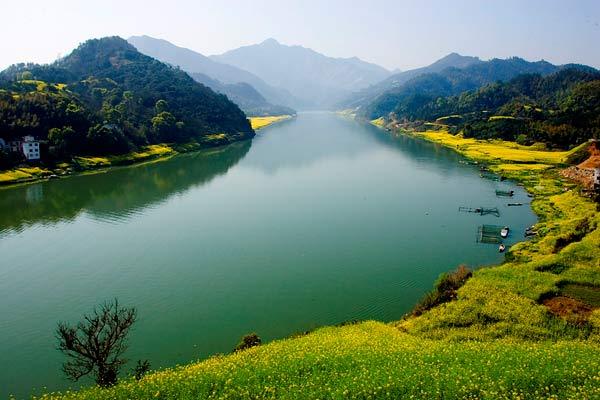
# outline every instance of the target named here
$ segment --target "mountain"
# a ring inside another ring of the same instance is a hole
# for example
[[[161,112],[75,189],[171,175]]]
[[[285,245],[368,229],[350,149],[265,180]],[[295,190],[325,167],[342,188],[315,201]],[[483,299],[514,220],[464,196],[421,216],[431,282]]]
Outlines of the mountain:
[[[462,132],[465,137],[474,137],[482,139],[499,138],[518,142],[522,144],[545,143],[550,147],[565,148],[579,144],[591,138],[600,136],[600,72],[592,68],[571,65],[549,75],[533,74],[522,74],[506,82],[496,82],[485,85],[478,89],[464,92],[454,96],[428,96],[423,91],[409,101],[401,103],[391,116],[397,123],[419,126],[419,121],[436,121],[435,127],[443,125],[452,132]]]
[[[251,137],[254,133],[244,113],[226,97],[195,81],[188,74],[140,53],[126,41],[117,36],[86,41],[67,56],[50,65],[16,65],[0,73],[0,130],[6,140],[29,134],[48,141],[57,151],[57,156],[64,157],[76,154],[101,154],[126,152],[147,144],[163,142],[183,143],[194,140],[209,143],[218,136],[219,142],[228,142]]]
[[[294,109],[284,106],[271,105],[256,89],[247,83],[243,82],[232,84],[225,84],[206,75],[199,73],[189,73],[192,78],[217,92],[225,95],[236,104],[249,116],[265,116],[292,115],[296,113]]]
[[[455,53],[451,53],[428,66],[406,71],[394,73],[385,79],[377,83],[352,94],[348,96],[337,104],[335,108],[342,109],[355,109],[370,103],[378,96],[387,91],[402,85],[411,79],[420,75],[439,72],[450,67],[463,68],[483,62],[477,57],[465,56]]]
[[[271,86],[257,76],[249,72],[231,65],[214,61],[207,57],[201,54],[185,48],[177,46],[163,39],[158,39],[147,36],[132,36],[127,41],[142,53],[166,63],[176,66],[191,74],[202,74],[214,80],[222,82],[224,84],[236,84],[242,82],[246,83],[252,86],[269,102],[273,104],[281,104],[289,107],[293,107],[299,103],[290,93],[282,89]]]
[[[530,62],[520,58],[514,57],[507,59],[493,59],[489,61],[476,61],[463,68],[447,67],[438,72],[421,74],[405,82],[399,84],[381,94],[365,105],[361,105],[358,114],[364,117],[371,119],[386,115],[407,105],[405,104],[424,101],[428,97],[448,96],[475,89],[489,83],[509,80],[521,74],[531,73],[545,75],[555,72],[561,68],[544,61]]]
[[[281,44],[274,39],[269,39],[259,44],[242,47],[227,52],[221,55],[211,56],[214,61],[230,64],[255,74],[271,85],[283,88],[302,100],[309,106],[315,108],[329,107],[353,92],[369,86],[386,78],[391,73],[382,67],[361,60],[357,58],[334,58],[325,56],[310,49],[299,46],[289,46]]]

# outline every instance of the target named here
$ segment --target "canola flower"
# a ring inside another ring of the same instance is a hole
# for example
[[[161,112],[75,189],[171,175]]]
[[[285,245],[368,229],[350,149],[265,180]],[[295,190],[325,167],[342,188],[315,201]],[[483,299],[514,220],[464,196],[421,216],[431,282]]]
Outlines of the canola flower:
[[[252,129],[257,130],[261,129],[274,123],[289,119],[292,117],[288,115],[284,115],[283,116],[279,116],[257,117],[250,117],[249,119],[251,123]]]
[[[152,373],[139,381],[129,380],[109,389],[92,388],[78,392],[44,395],[43,399],[260,399],[395,399],[404,398],[427,399],[458,398],[462,399],[567,398],[598,398],[600,392],[600,344],[588,342],[527,342],[511,339],[482,342],[456,342],[424,339],[404,333],[390,325],[376,322],[365,323],[337,328],[323,328],[300,338],[279,341],[227,356],[219,356],[191,365]]]

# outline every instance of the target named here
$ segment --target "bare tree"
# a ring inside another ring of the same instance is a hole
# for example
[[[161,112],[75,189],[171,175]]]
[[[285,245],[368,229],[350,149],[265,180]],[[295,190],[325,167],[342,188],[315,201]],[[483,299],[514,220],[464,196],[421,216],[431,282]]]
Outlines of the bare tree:
[[[75,381],[86,375],[92,374],[95,378],[97,384],[103,387],[107,387],[113,385],[117,382],[117,378],[120,367],[128,361],[122,357],[127,347],[126,342],[127,335],[137,316],[137,310],[134,308],[120,307],[117,299],[111,302],[107,302],[95,308],[91,314],[85,316],[75,327],[64,322],[60,322],[57,329],[58,349],[66,355],[68,359],[63,365],[63,371],[71,379]]]

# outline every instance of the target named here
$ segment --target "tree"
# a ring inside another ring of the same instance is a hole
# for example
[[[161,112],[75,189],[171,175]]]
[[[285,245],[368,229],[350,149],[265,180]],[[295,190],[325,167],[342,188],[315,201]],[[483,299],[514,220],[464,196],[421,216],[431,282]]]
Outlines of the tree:
[[[161,99],[156,102],[155,107],[156,114],[159,114],[168,111],[168,104],[165,100]]]
[[[76,381],[84,376],[92,374],[97,384],[102,387],[106,387],[116,384],[118,377],[119,369],[128,361],[122,357],[127,348],[126,339],[130,329],[137,317],[137,310],[133,308],[121,307],[117,299],[112,302],[107,302],[95,308],[91,314],[84,315],[82,320],[75,327],[64,322],[60,322],[56,332],[59,343],[58,348],[68,359],[63,365],[63,371],[71,379]]]
[[[177,128],[178,127],[177,122],[174,116],[168,112],[164,111],[153,117],[151,121],[154,132],[158,141],[171,141],[176,138]]]

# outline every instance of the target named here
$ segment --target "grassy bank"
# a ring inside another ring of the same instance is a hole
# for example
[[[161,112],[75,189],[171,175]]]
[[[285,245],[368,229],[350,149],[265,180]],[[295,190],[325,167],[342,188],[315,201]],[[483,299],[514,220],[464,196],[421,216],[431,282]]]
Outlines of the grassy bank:
[[[266,127],[275,123],[290,119],[293,117],[290,115],[281,115],[283,116],[278,116],[256,117],[251,117],[249,118],[251,125],[254,130],[258,130]]]
[[[56,177],[65,177],[76,174],[88,173],[112,167],[129,165],[151,161],[165,160],[177,154],[231,144],[240,139],[224,134],[210,134],[202,137],[200,142],[192,142],[181,144],[160,144],[144,146],[137,150],[125,154],[101,156],[75,156],[71,160],[58,163],[52,166],[20,167],[9,170],[0,171],[0,188],[14,185],[30,183],[49,178],[54,175]]]
[[[62,177],[71,175],[77,173],[83,173],[99,169],[132,164],[169,157],[178,153],[174,146],[166,144],[158,144],[143,147],[136,151],[120,155],[96,156],[79,156],[73,157],[71,161],[59,163],[52,167],[31,167],[17,168],[10,170],[0,171],[0,186],[5,186],[33,182],[43,179],[46,179],[53,175]]]
[[[600,216],[597,205],[590,199],[581,195],[577,186],[561,178],[559,171],[570,157],[582,148],[559,152],[544,151],[535,146],[529,147],[501,141],[478,141],[455,136],[443,131],[428,131],[411,134],[453,149],[472,159],[486,164],[490,170],[507,178],[521,182],[533,198],[531,206],[540,219],[536,226],[537,236],[514,246],[509,252],[504,265],[479,270],[458,292],[458,299],[434,309],[420,317],[402,321],[396,324],[402,330],[422,337],[454,340],[473,339],[487,340],[502,337],[536,340],[564,338],[580,338],[600,342],[600,304],[565,292],[565,287],[571,286],[588,288],[594,293],[600,293]],[[576,301],[557,310],[551,306],[552,299],[565,297]],[[574,305],[582,306],[585,310],[579,309]]]
[[[155,373],[138,382],[131,379],[107,390],[95,388],[62,396],[47,396],[43,398],[86,399],[323,399],[408,399],[476,398],[481,399],[517,398],[593,398],[600,395],[598,376],[600,361],[596,356],[600,348],[597,344],[560,342],[524,343],[506,340],[484,343],[471,342],[461,343],[422,339],[399,331],[391,326],[376,322],[364,323],[337,328],[323,328],[304,337],[279,341],[228,356],[215,357],[200,363]]]
[[[533,195],[532,207],[539,217],[535,237],[511,247],[503,265],[477,270],[457,292],[457,298],[414,317],[387,324],[372,322],[320,329],[307,335],[278,341],[245,351],[150,374],[140,381],[127,380],[108,390],[93,388],[71,393],[47,395],[46,398],[91,399],[190,399],[194,398],[249,399],[265,398],[290,399],[381,399],[415,398],[420,399],[533,399],[562,398],[585,399],[600,398],[600,300],[597,295],[600,284],[600,216],[596,204],[581,195],[575,185],[562,179],[558,173],[566,160],[581,149],[564,152],[546,152],[537,147],[526,147],[499,141],[475,141],[451,135],[441,130],[412,134],[454,149],[479,162],[486,164],[490,170],[521,183]]]

